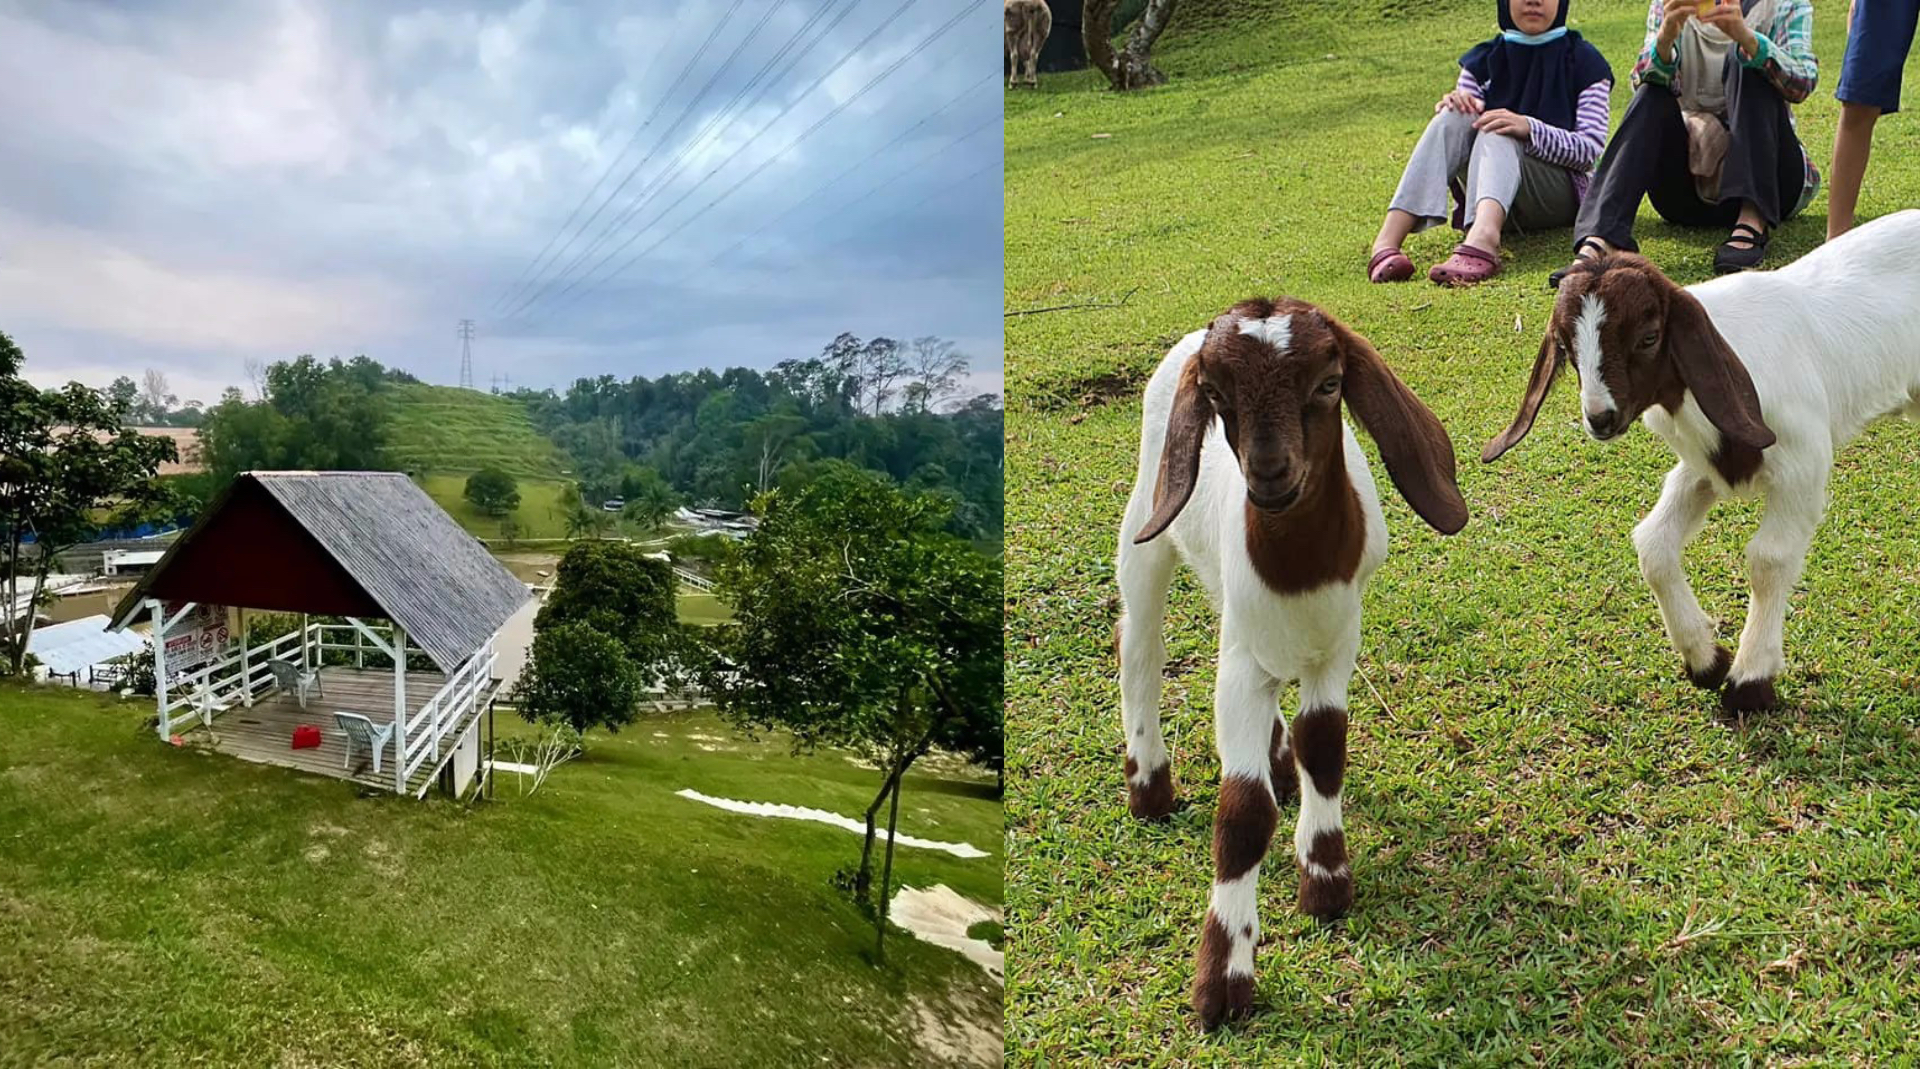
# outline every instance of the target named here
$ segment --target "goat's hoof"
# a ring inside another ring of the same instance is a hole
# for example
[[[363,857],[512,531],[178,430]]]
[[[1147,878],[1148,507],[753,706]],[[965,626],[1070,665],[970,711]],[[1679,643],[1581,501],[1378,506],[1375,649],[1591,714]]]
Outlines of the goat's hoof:
[[[1334,873],[1324,875],[1310,873],[1305,867],[1301,867],[1297,906],[1300,912],[1324,921],[1332,921],[1345,914],[1353,905],[1354,891],[1351,873],[1343,866]]]
[[[1209,913],[1199,952],[1191,1002],[1203,1030],[1211,1033],[1227,1020],[1247,1017],[1252,1013],[1254,998],[1254,979],[1252,975],[1229,975],[1228,969],[1231,953],[1231,938],[1219,921]]]
[[[1688,670],[1688,678],[1695,687],[1706,690],[1717,690],[1725,681],[1732,666],[1732,654],[1724,647],[1716,646],[1713,662],[1705,670]]]
[[[1128,807],[1133,817],[1148,821],[1156,821],[1168,818],[1178,807],[1169,763],[1151,772],[1148,781],[1143,787],[1136,781],[1137,765],[1132,756],[1125,760],[1125,771],[1128,790]]]
[[[1728,684],[1722,696],[1722,711],[1736,717],[1745,714],[1771,711],[1777,707],[1777,698],[1772,678],[1764,678]]]

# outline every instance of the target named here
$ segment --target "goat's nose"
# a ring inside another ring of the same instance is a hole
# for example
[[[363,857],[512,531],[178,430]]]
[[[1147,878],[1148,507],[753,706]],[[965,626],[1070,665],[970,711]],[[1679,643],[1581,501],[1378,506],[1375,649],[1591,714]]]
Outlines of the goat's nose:
[[[1292,469],[1290,462],[1284,459],[1257,461],[1249,466],[1250,481],[1269,484],[1284,485],[1291,481]]]
[[[1596,436],[1603,438],[1611,437],[1620,430],[1620,412],[1616,409],[1609,408],[1595,411],[1587,411],[1585,414],[1589,427]]]

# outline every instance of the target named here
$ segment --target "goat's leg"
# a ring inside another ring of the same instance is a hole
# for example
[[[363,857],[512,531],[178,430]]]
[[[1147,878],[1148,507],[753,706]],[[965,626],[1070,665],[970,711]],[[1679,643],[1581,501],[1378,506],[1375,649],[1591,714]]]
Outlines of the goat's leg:
[[[1299,875],[1297,907],[1301,912],[1324,919],[1336,918],[1351,906],[1354,892],[1344,833],[1341,795],[1346,759],[1347,716],[1346,695],[1354,663],[1350,656],[1302,674],[1300,690],[1301,711],[1292,724],[1291,747],[1297,770],[1301,804],[1296,826],[1295,846]]]
[[[1718,645],[1713,620],[1702,610],[1686,578],[1682,558],[1683,549],[1699,534],[1709,511],[1720,496],[1708,479],[1680,464],[1668,471],[1658,503],[1632,531],[1641,573],[1654,594],[1671,644],[1682,657],[1684,670],[1696,687],[1716,689],[1726,678],[1733,659],[1726,649]]]
[[[1123,611],[1116,625],[1115,643],[1120,665],[1121,700],[1126,750],[1125,768],[1130,812],[1139,819],[1164,819],[1175,809],[1176,799],[1169,758],[1161,729],[1160,700],[1166,653],[1163,631],[1167,593],[1176,561],[1174,549],[1165,537],[1139,546],[1122,537],[1116,567]],[[1137,530],[1145,514],[1133,521],[1130,510],[1126,531]]]
[[[1223,638],[1216,689],[1216,736],[1222,774],[1213,845],[1215,879],[1198,955],[1191,1003],[1203,1027],[1210,1031],[1227,1018],[1243,1016],[1251,1011],[1254,991],[1253,960],[1258,939],[1257,884],[1260,864],[1269,846],[1279,814],[1270,783],[1270,741],[1276,683],[1246,650]]]
[[[1774,680],[1784,667],[1783,630],[1788,599],[1803,570],[1805,557],[1824,510],[1825,485],[1824,470],[1818,486],[1781,488],[1769,494],[1761,523],[1746,548],[1751,596],[1748,616],[1722,700],[1723,709],[1732,715],[1771,709],[1776,705]]]

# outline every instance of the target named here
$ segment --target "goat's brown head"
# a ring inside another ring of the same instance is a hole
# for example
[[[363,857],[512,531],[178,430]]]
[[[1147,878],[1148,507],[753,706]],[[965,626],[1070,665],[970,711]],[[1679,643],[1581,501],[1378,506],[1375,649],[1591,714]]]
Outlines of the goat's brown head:
[[[1564,278],[1519,411],[1511,425],[1483,449],[1482,461],[1492,461],[1526,437],[1561,366],[1571,362],[1579,379],[1583,424],[1592,438],[1605,442],[1623,435],[1648,408],[1658,406],[1675,413],[1690,391],[1705,416],[1731,444],[1760,450],[1774,443],[1774,433],[1765,425],[1752,380],[1699,301],[1639,255],[1614,253],[1576,264]]]
[[[1314,306],[1301,301],[1253,299],[1237,305],[1211,323],[1203,343],[1183,368],[1167,425],[1153,514],[1134,540],[1143,543],[1157,536],[1177,517],[1195,488],[1202,444],[1216,416],[1245,478],[1249,505],[1265,513],[1282,514],[1310,495],[1322,478],[1344,474],[1341,410],[1344,400],[1374,440],[1396,488],[1426,522],[1446,534],[1458,532],[1467,522],[1467,509],[1457,487],[1452,443],[1437,419],[1394,375],[1368,341]]]

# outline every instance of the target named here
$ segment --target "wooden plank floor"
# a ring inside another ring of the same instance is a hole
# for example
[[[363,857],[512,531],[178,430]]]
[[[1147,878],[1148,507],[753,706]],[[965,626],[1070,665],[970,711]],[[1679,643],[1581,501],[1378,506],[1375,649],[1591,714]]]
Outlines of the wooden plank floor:
[[[382,773],[376,778],[366,748],[355,746],[353,769],[345,767],[347,738],[332,715],[335,710],[364,714],[380,729],[393,721],[393,675],[390,670],[364,671],[343,667],[324,667],[320,674],[320,693],[311,694],[303,710],[289,693],[275,692],[257,699],[253,708],[237,707],[217,715],[210,730],[194,719],[192,731],[182,733],[183,741],[252,761],[271,764],[392,790],[392,743],[383,755]],[[407,675],[406,693],[409,722],[445,683],[445,677],[437,672],[410,671]],[[290,748],[294,727],[306,723],[321,729],[321,746],[297,750]],[[416,773],[416,780],[427,773],[425,766]]]

